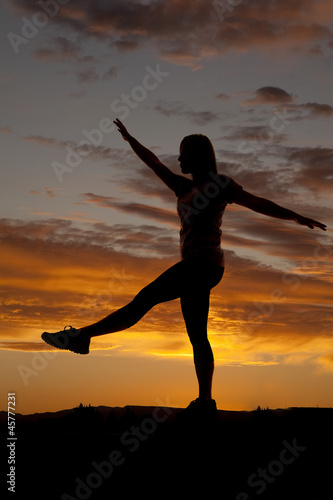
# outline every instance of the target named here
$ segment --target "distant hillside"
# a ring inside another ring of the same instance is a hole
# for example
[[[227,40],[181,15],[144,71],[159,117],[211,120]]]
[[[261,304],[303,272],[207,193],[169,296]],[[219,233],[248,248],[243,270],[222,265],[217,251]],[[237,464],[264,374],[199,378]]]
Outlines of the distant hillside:
[[[261,412],[266,413],[273,412],[281,415],[292,410],[304,411],[309,412],[313,410],[332,410],[329,408],[299,408],[277,409],[273,410],[267,409],[261,409],[259,406],[258,409],[251,411],[240,411],[218,410],[218,421],[245,419],[248,419],[256,413]],[[95,407],[82,405],[81,408],[84,412],[89,411],[90,408],[97,412],[104,418],[108,416],[111,411],[121,418],[128,410],[139,416],[152,413],[156,407],[152,406],[148,406],[128,405],[124,407],[117,407],[99,406]],[[17,420],[20,421],[30,422],[38,420],[51,419],[59,419],[69,414],[72,414],[81,409],[80,406],[74,408],[61,410],[53,412],[36,413],[24,415],[25,414],[16,413]],[[7,411],[0,411],[0,423],[4,423],[7,422]],[[174,418],[176,414],[183,410],[181,408],[177,408],[169,407],[170,411]]]

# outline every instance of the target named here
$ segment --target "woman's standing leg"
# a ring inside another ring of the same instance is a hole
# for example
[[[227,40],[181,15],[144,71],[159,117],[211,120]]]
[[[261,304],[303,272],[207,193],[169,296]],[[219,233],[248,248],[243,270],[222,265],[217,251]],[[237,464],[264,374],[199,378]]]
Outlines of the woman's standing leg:
[[[214,359],[212,350],[207,335],[207,326],[209,307],[210,289],[198,290],[188,292],[181,297],[181,307],[187,330],[193,349],[194,360],[195,368],[199,386],[199,399],[203,401],[210,401],[212,398],[212,383],[214,368]]]

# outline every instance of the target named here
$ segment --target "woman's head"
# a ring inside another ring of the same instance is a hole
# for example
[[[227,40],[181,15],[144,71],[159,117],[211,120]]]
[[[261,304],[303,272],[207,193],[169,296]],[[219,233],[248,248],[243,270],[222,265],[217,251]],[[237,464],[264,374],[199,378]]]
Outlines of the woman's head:
[[[208,175],[210,172],[217,173],[216,160],[213,145],[206,135],[199,134],[192,134],[183,138],[180,145],[180,155],[178,159],[180,161],[181,167],[183,173],[189,173],[202,176]]]

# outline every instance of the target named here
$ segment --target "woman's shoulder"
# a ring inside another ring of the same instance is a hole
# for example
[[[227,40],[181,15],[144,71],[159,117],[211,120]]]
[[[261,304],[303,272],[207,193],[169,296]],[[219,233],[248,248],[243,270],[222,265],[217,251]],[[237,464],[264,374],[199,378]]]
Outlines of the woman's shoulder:
[[[220,187],[224,189],[229,189],[233,190],[238,188],[242,188],[242,187],[239,183],[229,176],[221,173],[217,173],[219,174],[213,174],[213,178]]]

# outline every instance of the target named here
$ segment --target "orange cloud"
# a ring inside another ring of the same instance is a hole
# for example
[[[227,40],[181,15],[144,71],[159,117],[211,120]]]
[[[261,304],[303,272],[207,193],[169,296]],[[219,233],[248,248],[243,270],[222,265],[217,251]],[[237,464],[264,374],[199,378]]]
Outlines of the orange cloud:
[[[127,226],[117,228],[118,233],[106,244],[113,229],[91,224],[90,229],[83,230],[68,221],[21,222],[4,220],[1,224],[3,237],[1,271],[3,293],[0,306],[2,339],[0,348],[27,351],[42,350],[39,339],[44,330],[55,331],[69,324],[80,327],[98,320],[128,302],[143,287],[179,259],[176,255],[166,257],[164,243],[159,243],[158,235],[163,240],[164,229],[154,228],[156,240],[147,241],[149,226],[139,233]],[[284,271],[243,258],[230,251],[226,252],[227,268],[221,284],[212,291],[209,329],[217,362],[229,365],[262,365],[283,363],[287,354],[299,359],[300,353],[308,353],[304,359],[311,359],[311,355],[325,356],[327,347],[325,332],[332,330],[332,304],[330,275],[325,273],[326,253],[323,245],[316,254],[316,268]],[[94,348],[104,350],[114,343],[122,353],[156,356],[192,356],[178,300],[158,305],[130,330],[113,335],[94,339]],[[147,253],[149,244],[154,251],[160,250],[164,258],[148,257],[136,257],[141,244]],[[280,246],[285,248],[293,233],[286,232]],[[292,245],[294,259],[304,243],[300,241],[298,248]],[[122,243],[116,252],[112,247],[121,235]],[[130,242],[135,233],[138,238]]]
[[[323,371],[333,372],[333,352],[329,352],[331,353],[326,354],[323,356],[319,357],[318,362],[318,363]]]

